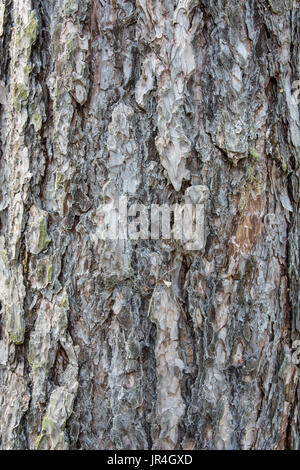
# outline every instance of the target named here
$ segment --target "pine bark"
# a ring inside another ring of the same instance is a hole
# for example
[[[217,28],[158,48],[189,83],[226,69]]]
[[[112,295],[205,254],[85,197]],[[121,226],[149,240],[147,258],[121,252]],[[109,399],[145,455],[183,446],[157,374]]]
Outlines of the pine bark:
[[[293,359],[295,341],[300,339],[299,300],[299,110],[294,83],[300,79],[298,1],[283,0],[0,0],[0,301],[0,448],[10,449],[300,449],[299,368]],[[125,240],[123,252],[116,241],[102,241],[99,236],[99,207],[105,203],[113,206],[117,197],[126,196],[131,204],[181,204],[190,187],[204,184],[209,190],[204,219],[205,243],[202,250],[192,251],[174,240]]]

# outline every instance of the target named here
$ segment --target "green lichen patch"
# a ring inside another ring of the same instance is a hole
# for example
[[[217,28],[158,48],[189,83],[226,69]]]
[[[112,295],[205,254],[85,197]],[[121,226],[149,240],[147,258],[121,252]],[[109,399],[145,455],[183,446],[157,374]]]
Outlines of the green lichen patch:
[[[65,189],[66,187],[67,181],[65,177],[61,172],[57,172],[56,177],[56,181],[57,187]]]
[[[12,307],[6,306],[5,310],[6,312],[6,326],[10,340],[17,345],[23,344],[24,340],[25,325],[23,316],[23,312],[19,310],[19,306]]]
[[[258,160],[260,157],[258,153],[255,148],[251,148],[250,151],[250,155],[256,160]]]
[[[41,129],[42,125],[42,116],[37,112],[35,112],[32,116],[32,122],[34,126],[36,132],[37,132]]]
[[[60,305],[63,307],[67,309],[69,307],[69,303],[68,298],[66,293],[61,299],[60,301]]]
[[[257,173],[255,166],[250,166],[241,188],[239,205],[238,208],[242,216],[245,215],[248,205],[251,192],[256,196],[260,196],[262,192],[262,178]]]
[[[18,112],[20,112],[22,107],[22,103],[27,100],[27,99],[29,95],[28,89],[25,88],[22,83],[16,83],[14,84],[13,93],[13,101],[14,109]]]
[[[43,439],[47,439],[48,441],[48,436],[51,436],[52,443],[54,441],[56,446],[60,441],[64,442],[61,436],[60,430],[55,422],[56,421],[51,420],[49,417],[45,416],[42,421],[42,427],[41,432],[37,439],[36,440],[35,446],[35,450],[38,450],[41,445]]]
[[[35,15],[32,15],[31,21],[25,26],[23,30],[23,34],[29,39],[30,43],[30,45],[33,45],[35,42],[37,38],[37,34],[38,24],[37,17],[36,19]]]
[[[76,38],[74,37],[70,37],[72,38],[68,40],[65,47],[65,53],[67,61],[70,61],[72,58],[76,50]]]
[[[48,283],[51,283],[52,279],[53,272],[53,268],[52,263],[49,267],[48,265]]]
[[[29,19],[26,25],[24,22],[23,17],[16,16],[13,36],[12,59],[12,73],[13,71],[12,83],[15,83],[12,92],[12,100],[13,106],[16,112],[20,112],[24,103],[28,100],[30,85],[29,79],[32,69],[30,58],[32,50],[32,46],[35,42],[37,38],[38,28],[38,21],[34,11],[29,12]],[[25,10],[24,16],[26,19],[26,12]]]
[[[24,340],[24,331],[16,331],[18,332],[12,331],[8,331],[9,337],[12,342],[17,345],[23,344]]]
[[[27,230],[25,235],[27,248],[27,251],[32,254],[39,254],[47,249],[51,241],[50,237],[48,236],[47,229],[48,228],[47,221],[48,216],[47,212],[42,210],[33,204],[30,210],[30,216],[27,225]]]
[[[41,224],[40,227],[39,238],[38,243],[38,247],[40,251],[44,251],[48,246],[51,240],[47,237],[47,223],[45,219]]]

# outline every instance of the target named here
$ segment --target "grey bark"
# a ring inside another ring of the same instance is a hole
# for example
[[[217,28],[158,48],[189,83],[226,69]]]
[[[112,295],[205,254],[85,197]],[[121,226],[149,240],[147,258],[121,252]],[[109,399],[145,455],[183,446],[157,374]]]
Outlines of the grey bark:
[[[0,432],[2,449],[299,449],[299,369],[293,358],[293,344],[300,339],[299,302],[299,111],[292,85],[300,78],[299,45],[299,4],[294,0],[127,0],[0,0],[0,116],[1,132],[0,163],[0,288],[1,312],[0,369]],[[187,190],[193,185],[206,185],[211,193],[205,204],[205,247],[200,251],[191,251],[172,240],[125,240],[125,252],[120,251],[117,243],[99,240],[99,204],[114,204],[115,196],[125,195],[132,204],[180,204]]]

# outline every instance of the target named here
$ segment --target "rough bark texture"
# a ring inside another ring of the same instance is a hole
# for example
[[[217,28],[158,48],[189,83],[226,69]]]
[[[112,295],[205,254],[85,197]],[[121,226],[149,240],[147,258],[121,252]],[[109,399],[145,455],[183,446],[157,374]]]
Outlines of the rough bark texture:
[[[292,360],[293,342],[300,338],[299,303],[299,109],[292,98],[292,83],[300,78],[299,41],[299,10],[296,0],[0,0],[0,214],[1,218],[0,255],[1,340],[0,345],[0,421],[1,449],[299,449],[300,398],[297,366]],[[170,240],[126,240],[124,253],[116,243],[98,239],[99,207],[103,202],[113,205],[117,195],[126,195],[131,203],[179,204],[192,185],[207,185],[211,194],[205,204],[205,248],[200,251],[190,251]]]

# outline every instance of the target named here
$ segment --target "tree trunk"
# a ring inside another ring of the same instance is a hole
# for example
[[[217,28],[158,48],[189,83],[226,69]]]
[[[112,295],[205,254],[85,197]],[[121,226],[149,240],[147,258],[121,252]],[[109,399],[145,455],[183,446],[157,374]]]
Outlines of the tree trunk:
[[[299,432],[300,419],[297,342],[300,338],[299,301],[299,73],[299,5],[296,0],[111,0],[0,0],[0,212],[1,216],[0,259],[1,340],[0,345],[0,448],[6,449],[300,449]],[[131,204],[181,205],[192,193],[198,201],[204,190],[207,197],[201,201],[204,224],[199,229],[204,244],[193,250],[176,238],[105,240],[99,232],[103,203],[114,210],[121,195]]]

